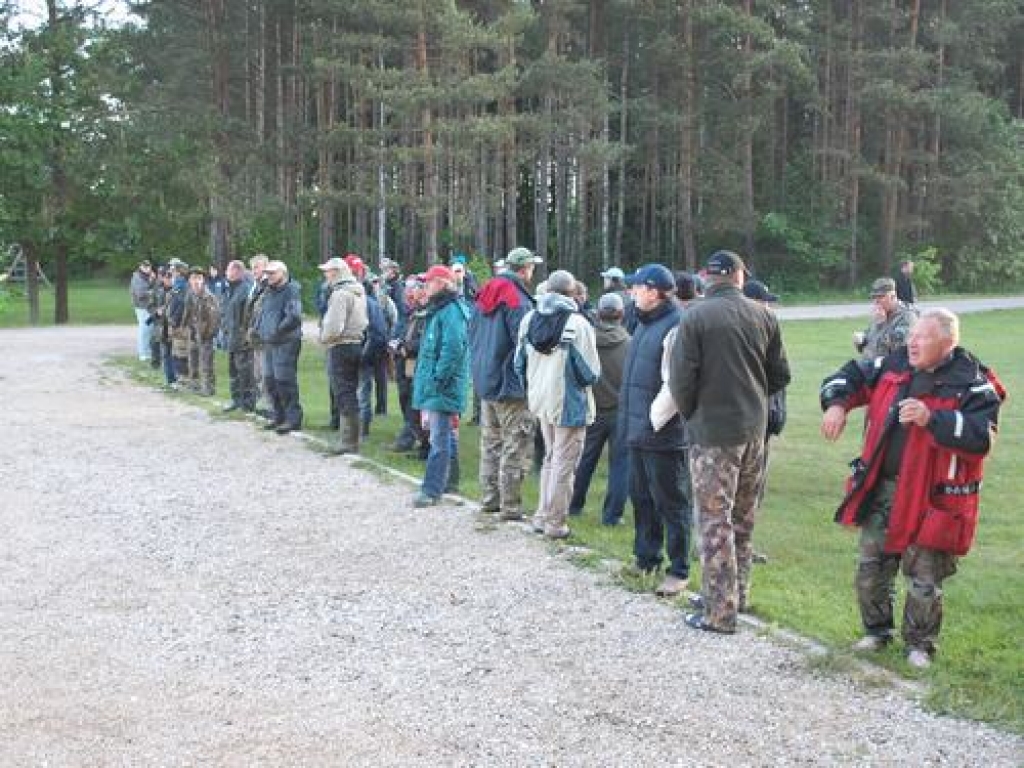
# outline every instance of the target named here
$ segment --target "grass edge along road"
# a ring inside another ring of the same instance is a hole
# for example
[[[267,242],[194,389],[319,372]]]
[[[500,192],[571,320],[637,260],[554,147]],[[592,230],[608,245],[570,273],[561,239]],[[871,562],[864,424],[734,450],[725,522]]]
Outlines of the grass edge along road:
[[[856,552],[856,535],[832,523],[847,463],[857,453],[860,417],[853,414],[845,438],[832,446],[819,437],[818,383],[851,356],[850,333],[864,326],[863,319],[785,321],[782,326],[795,379],[789,389],[789,420],[784,435],[772,444],[768,490],[755,534],[755,548],[769,556],[768,564],[755,566],[752,610],[761,620],[815,639],[832,650],[831,665],[844,670],[849,646],[859,631],[852,586]],[[964,345],[997,371],[1011,394],[1002,410],[1000,434],[987,465],[977,543],[945,586],[945,618],[939,658],[933,668],[921,675],[906,667],[899,642],[872,660],[902,676],[918,680],[928,685],[927,703],[936,710],[989,722],[1024,734],[1024,660],[1017,642],[1024,632],[1024,556],[1016,507],[1024,493],[1016,469],[1024,465],[1024,423],[1015,399],[1024,391],[1024,361],[1009,340],[1024,323],[1024,310],[966,314],[962,317]],[[575,559],[582,564],[608,559],[631,562],[632,526],[608,529],[595,522],[605,480],[603,466],[595,477],[584,517],[571,520],[574,533],[570,543],[591,549],[592,555]],[[300,377],[307,432],[327,438],[327,398],[322,349],[308,341],[303,348]],[[72,285],[72,307],[77,324],[132,321],[123,287],[107,290],[89,285],[84,291]],[[422,463],[415,458],[386,451],[400,425],[393,390],[389,416],[376,418],[363,454],[413,476],[422,476]],[[462,491],[469,499],[477,499],[478,430],[467,422],[461,427]],[[160,384],[157,374],[127,357],[120,361],[141,383]],[[228,397],[224,357],[218,353],[218,400]],[[528,509],[536,501],[536,479],[530,477],[525,488]],[[650,584],[623,578],[624,587],[644,591]],[[412,495],[413,490],[396,486],[396,493]],[[219,414],[209,400],[194,399]],[[13,316],[14,306],[2,314]]]

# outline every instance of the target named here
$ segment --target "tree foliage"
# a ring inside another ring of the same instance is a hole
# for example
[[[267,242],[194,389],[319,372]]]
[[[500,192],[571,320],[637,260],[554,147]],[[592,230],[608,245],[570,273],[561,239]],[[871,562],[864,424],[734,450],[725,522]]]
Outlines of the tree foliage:
[[[335,253],[389,254],[413,270],[456,250],[491,259],[522,243],[587,278],[612,262],[628,268],[650,260],[695,268],[702,254],[720,246],[740,249],[762,277],[787,287],[862,286],[907,254],[934,254],[936,284],[986,289],[1020,282],[1024,269],[1024,4],[1018,0],[852,0],[532,0],[285,0],[134,2],[131,23],[107,28],[70,0],[60,7],[62,22],[31,30],[4,28],[0,93],[7,107],[0,115],[0,241],[34,243],[41,258],[51,260],[58,233],[70,249],[72,268],[124,267],[139,257],[223,261],[259,250],[276,253],[301,268]],[[55,146],[60,146],[69,192],[58,207],[52,172]]]

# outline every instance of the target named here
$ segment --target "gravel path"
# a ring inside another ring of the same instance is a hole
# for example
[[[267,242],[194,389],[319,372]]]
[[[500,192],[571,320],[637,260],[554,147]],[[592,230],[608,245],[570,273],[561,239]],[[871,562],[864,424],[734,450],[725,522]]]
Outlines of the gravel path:
[[[747,630],[734,637],[706,636],[683,628],[679,610],[609,585],[607,577],[569,564],[564,552],[512,527],[484,531],[467,508],[408,509],[412,489],[309,451],[300,440],[269,435],[246,423],[217,421],[166,396],[128,383],[101,362],[107,353],[132,350],[132,329],[0,330],[0,396],[5,405],[0,462],[0,766],[211,765],[755,766],[816,765],[1010,766],[1024,764],[1024,740],[971,723],[926,714],[903,694],[816,674],[806,656]]]

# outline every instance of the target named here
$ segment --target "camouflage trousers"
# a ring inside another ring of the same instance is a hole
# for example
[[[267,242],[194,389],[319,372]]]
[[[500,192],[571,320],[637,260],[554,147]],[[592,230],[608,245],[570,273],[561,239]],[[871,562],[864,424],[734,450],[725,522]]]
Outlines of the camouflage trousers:
[[[871,505],[861,527],[859,559],[855,579],[855,586],[863,627],[867,634],[887,638],[892,636],[894,631],[895,578],[901,564],[908,583],[903,615],[902,636],[907,647],[920,649],[930,653],[935,653],[942,620],[942,581],[956,572],[957,562],[953,555],[935,550],[911,546],[902,554],[885,552],[884,545],[896,485],[895,481],[881,481],[875,489]]]
[[[481,505],[484,510],[497,511],[504,517],[516,518],[522,515],[522,484],[532,461],[535,419],[528,409],[525,400],[503,401],[493,401],[483,400],[481,404],[481,440],[479,474],[481,494]]]
[[[702,595],[704,599],[706,621],[714,627],[725,630],[735,630],[738,612],[746,609],[749,596],[753,549],[751,539],[765,470],[763,438],[745,444],[721,447],[695,445],[690,447],[690,462],[695,508],[700,535],[700,551],[702,567]]]
[[[541,420],[540,427],[545,446],[545,456],[541,471],[538,506],[532,522],[534,528],[543,530],[546,534],[557,535],[564,529],[574,485],[575,472],[586,437],[586,427],[563,427]]]
[[[205,395],[214,395],[215,388],[214,344],[213,340],[208,341],[190,340],[188,350],[189,355],[188,378],[192,384],[198,386],[199,392]]]

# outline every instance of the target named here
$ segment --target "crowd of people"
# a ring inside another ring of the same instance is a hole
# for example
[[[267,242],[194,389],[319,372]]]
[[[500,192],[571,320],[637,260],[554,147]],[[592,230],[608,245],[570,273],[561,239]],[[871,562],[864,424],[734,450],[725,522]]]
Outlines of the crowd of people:
[[[417,453],[426,461],[423,480],[411,503],[416,508],[435,506],[460,486],[459,424],[467,410],[480,425],[480,512],[502,521],[527,521],[536,533],[555,540],[570,537],[572,517],[582,514],[603,452],[609,457],[600,520],[610,527],[623,523],[627,498],[633,508],[633,573],[655,575],[657,595],[674,598],[689,590],[691,554],[699,551],[702,573],[685,624],[697,630],[731,635],[750,604],[754,522],[764,493],[770,439],[784,429],[789,366],[771,291],[730,251],[715,251],[696,275],[652,262],[628,274],[616,266],[601,272],[604,293],[591,305],[585,284],[562,268],[533,285],[540,257],[519,246],[497,262],[489,279],[479,282],[461,258],[403,278],[399,263],[384,258],[376,275],[356,253],[326,260],[316,299],[336,454],[358,453],[376,414],[387,413],[389,382],[396,386],[402,426],[391,449]],[[852,408],[867,406],[863,453],[854,465],[836,521],[861,528],[860,555],[855,582],[864,633],[854,648],[868,652],[884,647],[894,636],[893,581],[901,564],[909,582],[902,631],[911,665],[926,667],[937,649],[942,615],[942,586],[974,539],[983,458],[990,449],[1005,391],[995,374],[959,345],[959,320],[946,310],[918,311],[909,261],[896,280],[880,277],[871,285],[872,323],[852,338],[857,357],[824,382],[821,393],[823,437],[837,440]],[[232,260],[223,276],[173,260],[157,270],[144,261],[132,276],[131,294],[139,322],[138,355],[163,370],[168,386],[211,396],[214,391],[214,348],[227,354],[231,399],[224,410],[260,411],[279,435],[303,427],[298,372],[303,320],[300,290],[283,262],[255,256],[248,265]],[[523,507],[523,482],[538,461],[539,499],[530,516]]]

